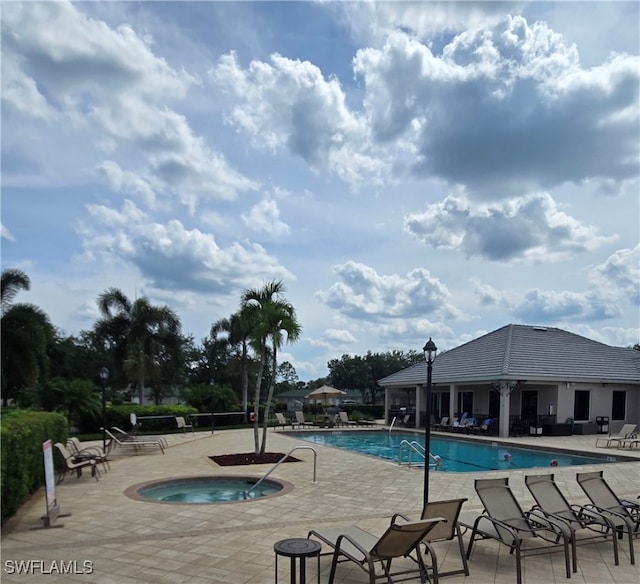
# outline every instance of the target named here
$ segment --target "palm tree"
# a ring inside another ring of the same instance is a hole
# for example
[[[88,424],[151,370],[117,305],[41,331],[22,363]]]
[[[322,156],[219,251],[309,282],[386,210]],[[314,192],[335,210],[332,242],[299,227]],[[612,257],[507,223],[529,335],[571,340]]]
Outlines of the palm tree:
[[[242,403],[244,415],[244,421],[247,422],[248,400],[248,366],[249,362],[248,353],[249,342],[253,326],[252,319],[252,311],[243,308],[226,319],[221,319],[215,322],[211,327],[210,336],[214,339],[218,338],[221,333],[227,334],[227,341],[231,346],[239,348],[241,355],[241,381]]]
[[[137,380],[139,402],[143,404],[145,380],[157,374],[159,367],[156,356],[159,349],[169,344],[173,336],[180,334],[180,322],[178,316],[167,306],[158,307],[151,304],[148,298],[142,297],[132,302],[122,291],[116,288],[109,288],[98,297],[98,307],[103,317],[95,324],[96,333],[104,339],[115,352],[117,363],[127,375]]]
[[[266,439],[270,407],[275,384],[277,364],[277,352],[285,340],[285,334],[287,342],[292,342],[298,339],[301,333],[301,327],[297,320],[294,307],[288,302],[284,296],[286,289],[282,281],[270,281],[260,289],[249,289],[244,292],[242,298],[242,310],[246,311],[248,318],[252,325],[251,336],[251,346],[260,356],[260,362],[256,385],[254,401],[254,430],[255,454],[264,454],[266,447]],[[262,442],[259,447],[258,418],[261,389],[269,348],[269,341],[271,354],[271,379],[264,413]]]
[[[23,271],[15,269],[2,270],[0,300],[1,322],[1,343],[2,347],[1,366],[1,383],[3,403],[6,407],[9,398],[18,398],[21,391],[38,381],[45,382],[48,374],[48,362],[47,347],[53,337],[53,328],[47,314],[35,305],[25,303],[13,304],[13,300],[20,290],[30,290],[30,279]]]

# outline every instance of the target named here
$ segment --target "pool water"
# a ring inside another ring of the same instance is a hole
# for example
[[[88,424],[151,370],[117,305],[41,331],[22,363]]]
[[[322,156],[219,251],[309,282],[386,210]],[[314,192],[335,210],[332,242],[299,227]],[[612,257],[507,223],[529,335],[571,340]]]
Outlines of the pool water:
[[[522,448],[491,443],[482,443],[435,437],[430,438],[430,454],[440,456],[441,462],[436,471],[455,472],[471,472],[478,471],[526,469],[540,467],[549,467],[552,459],[558,460],[558,466],[568,466],[606,463],[616,461],[613,457],[602,458]],[[398,458],[402,453],[402,462],[406,464],[409,460],[409,450],[405,447],[400,450],[400,445],[403,440],[410,442],[415,441],[424,448],[424,437],[413,433],[365,432],[348,431],[350,432],[294,433],[295,437],[317,444],[325,445],[399,462]],[[424,460],[422,456],[414,452],[411,457],[411,464],[424,466]]]
[[[258,479],[249,480],[238,478],[204,477],[195,479],[174,479],[163,481],[138,489],[137,493],[141,498],[154,501],[180,503],[211,503],[248,500],[255,499],[274,494],[282,489],[282,485],[266,480],[260,483],[257,487],[253,488]]]

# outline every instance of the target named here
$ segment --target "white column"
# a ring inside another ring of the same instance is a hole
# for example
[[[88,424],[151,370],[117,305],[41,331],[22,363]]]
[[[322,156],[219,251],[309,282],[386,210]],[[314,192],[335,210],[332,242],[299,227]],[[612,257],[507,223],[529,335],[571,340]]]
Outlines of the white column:
[[[455,410],[456,385],[452,383],[449,387],[449,411],[450,423],[453,423],[453,421]]]
[[[416,404],[415,427],[418,428],[420,427],[421,417],[421,413],[422,405],[421,407],[422,399],[422,391],[423,385],[416,385],[415,390],[416,398],[415,402]]]
[[[386,424],[389,424],[390,422],[388,418],[389,412],[389,394],[390,390],[387,386],[383,389],[385,390],[384,397],[384,419]]]
[[[500,396],[500,407],[499,430],[500,437],[509,437],[509,423],[510,401],[511,388],[509,386],[506,381],[501,381],[499,390]]]

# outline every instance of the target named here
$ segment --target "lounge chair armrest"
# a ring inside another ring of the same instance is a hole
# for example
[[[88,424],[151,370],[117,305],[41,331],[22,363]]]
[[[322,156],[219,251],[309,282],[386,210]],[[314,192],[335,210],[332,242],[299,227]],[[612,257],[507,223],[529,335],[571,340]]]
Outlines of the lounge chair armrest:
[[[592,504],[586,504],[585,507],[589,509],[594,510],[595,512],[605,516],[610,516],[623,522],[628,525],[632,526],[632,519],[629,514],[625,513],[621,513],[610,509],[602,508]]]
[[[393,524],[397,523],[397,518],[401,518],[406,522],[410,522],[411,520],[410,518],[405,515],[401,513],[396,513],[392,516],[391,520],[391,524]]]
[[[350,554],[344,551],[341,551],[341,545],[344,539],[350,544],[356,548],[360,553],[362,553],[365,559],[369,557],[369,551],[364,548],[354,539],[347,534],[343,534],[338,536],[336,540],[334,548],[335,550],[334,554],[340,554],[345,555],[348,557],[352,557],[353,554]]]

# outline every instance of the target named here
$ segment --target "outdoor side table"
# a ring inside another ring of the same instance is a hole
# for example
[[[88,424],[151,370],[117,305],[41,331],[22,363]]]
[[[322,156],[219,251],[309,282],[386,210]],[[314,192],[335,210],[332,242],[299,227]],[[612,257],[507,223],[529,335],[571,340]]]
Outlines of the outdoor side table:
[[[296,559],[299,560],[299,568],[300,584],[306,584],[306,558],[317,557],[318,564],[317,569],[317,577],[319,583],[320,575],[320,560],[321,544],[317,541],[304,538],[293,538],[281,540],[274,544],[275,558],[275,581],[277,584],[278,578],[278,555],[290,558],[291,571],[290,584],[296,584]]]

